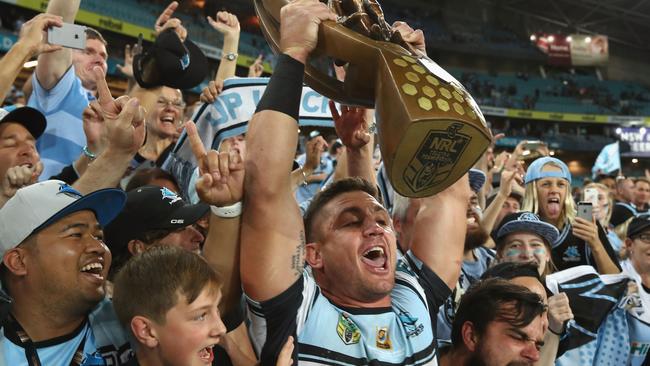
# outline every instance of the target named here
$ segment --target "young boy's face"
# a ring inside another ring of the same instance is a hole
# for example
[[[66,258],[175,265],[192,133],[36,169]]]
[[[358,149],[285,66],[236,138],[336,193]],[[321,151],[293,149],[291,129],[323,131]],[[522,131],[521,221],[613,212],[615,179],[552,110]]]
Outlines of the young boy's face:
[[[167,312],[165,325],[161,325],[154,323],[153,327],[158,335],[159,347],[163,363],[167,365],[189,366],[198,365],[210,365],[214,358],[212,347],[219,342],[221,337],[225,334],[226,329],[221,319],[217,306],[221,297],[220,289],[213,293],[206,287],[192,304],[188,304],[186,298],[182,296],[178,303]]]

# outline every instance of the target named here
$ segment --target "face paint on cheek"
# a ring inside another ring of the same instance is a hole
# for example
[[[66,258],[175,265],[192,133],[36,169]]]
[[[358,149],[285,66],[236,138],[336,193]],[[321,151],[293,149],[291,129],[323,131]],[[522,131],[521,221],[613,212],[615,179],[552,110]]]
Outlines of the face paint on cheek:
[[[533,254],[536,256],[542,256],[546,255],[546,249],[544,248],[536,248],[533,250]]]
[[[508,258],[517,257],[521,255],[522,253],[522,249],[512,248],[505,251],[504,257]]]

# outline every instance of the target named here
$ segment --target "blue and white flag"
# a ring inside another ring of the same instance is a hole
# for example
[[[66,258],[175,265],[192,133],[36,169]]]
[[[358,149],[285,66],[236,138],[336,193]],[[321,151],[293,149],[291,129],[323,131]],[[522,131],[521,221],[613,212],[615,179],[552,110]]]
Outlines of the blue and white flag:
[[[626,317],[626,295],[630,279],[627,274],[601,275],[591,266],[583,265],[554,273],[546,277],[547,288],[554,294],[563,292],[567,294],[574,319],[568,322],[566,329],[561,337],[555,366],[562,366],[626,365],[630,354],[630,346],[629,329]]]
[[[232,78],[224,81],[223,91],[212,104],[204,104],[197,109],[192,118],[197,127],[198,133],[206,149],[217,149],[224,139],[246,133],[248,122],[253,115],[257,105],[268,83],[269,78]],[[167,170],[177,179],[184,199],[190,199],[193,194],[188,193],[193,191],[192,180],[197,163],[192,152],[189,140],[184,131],[169,156],[163,165],[163,169]],[[328,107],[329,99],[319,94],[307,86],[303,86],[302,96],[299,115],[299,126],[335,127]]]
[[[610,144],[604,146],[597,158],[593,166],[592,171],[592,175],[595,179],[595,177],[600,174],[608,174],[616,171],[621,169],[619,142],[617,142]]]

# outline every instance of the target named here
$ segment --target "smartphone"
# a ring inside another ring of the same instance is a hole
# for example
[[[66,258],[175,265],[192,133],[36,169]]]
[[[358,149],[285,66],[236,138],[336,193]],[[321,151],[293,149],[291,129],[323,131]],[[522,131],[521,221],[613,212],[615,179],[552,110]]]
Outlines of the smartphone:
[[[85,49],[86,43],[86,32],[85,34],[86,27],[84,26],[68,23],[63,23],[62,27],[50,27],[48,30],[48,43],[55,45],[60,45],[67,48],[79,49],[81,50]]]
[[[523,146],[525,150],[534,151],[538,150],[541,147],[547,145],[542,141],[537,140],[535,141],[527,141]]]
[[[589,202],[590,202],[594,205],[598,204],[598,189],[594,188],[586,188],[584,191],[584,201]]]
[[[593,204],[590,202],[582,201],[578,203],[577,208],[577,217],[579,217],[590,222],[593,220]]]

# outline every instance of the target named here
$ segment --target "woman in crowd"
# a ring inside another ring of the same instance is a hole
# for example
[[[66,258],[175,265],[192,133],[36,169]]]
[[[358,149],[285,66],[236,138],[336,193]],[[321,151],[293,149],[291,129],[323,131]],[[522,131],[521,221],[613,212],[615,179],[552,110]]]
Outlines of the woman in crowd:
[[[587,220],[576,216],[576,206],[570,194],[571,182],[571,174],[565,164],[556,158],[549,157],[537,158],[529,167],[524,178],[526,187],[522,210],[538,214],[541,219],[557,228],[560,233],[558,239],[551,243],[551,255],[553,262],[559,270],[581,265],[593,265],[599,272],[603,274],[620,272],[616,255],[610,244],[606,234],[601,226],[595,219]]]

